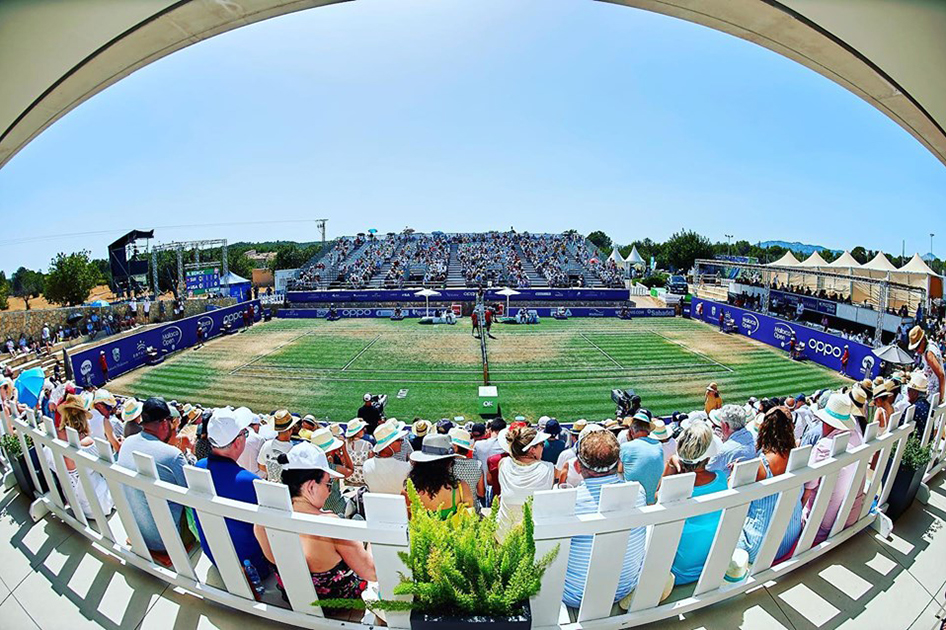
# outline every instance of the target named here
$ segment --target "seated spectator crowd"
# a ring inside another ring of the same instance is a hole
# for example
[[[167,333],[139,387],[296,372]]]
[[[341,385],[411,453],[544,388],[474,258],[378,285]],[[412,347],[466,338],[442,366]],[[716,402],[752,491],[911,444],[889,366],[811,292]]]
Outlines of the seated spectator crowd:
[[[576,514],[596,513],[604,486],[632,482],[639,483],[635,506],[656,504],[664,478],[694,473],[693,498],[725,490],[736,463],[755,461],[757,481],[785,474],[791,449],[811,444],[810,464],[829,458],[835,436],[848,433],[848,450],[861,446],[868,421],[877,420],[885,431],[893,414],[914,404],[917,430],[921,432],[930,414],[927,379],[921,371],[857,383],[839,390],[726,404],[716,383],[709,385],[706,408],[661,419],[641,407],[630,417],[593,422],[580,418],[567,429],[557,419],[543,416],[534,425],[519,417],[509,424],[502,418],[459,425],[448,419],[433,422],[418,418],[411,424],[382,416],[366,396],[364,411],[344,425],[324,422],[283,409],[262,416],[245,407],[206,408],[160,399],[117,398],[104,389],[80,388],[68,381],[46,390],[39,408],[53,419],[61,440],[70,426],[79,434],[80,449],[95,455],[95,436],[109,442],[120,466],[137,471],[136,452],[152,456],[161,481],[186,487],[185,464],[209,470],[218,496],[256,504],[255,480],[263,479],[287,485],[294,511],[336,518],[363,519],[363,492],[406,495],[406,481],[411,480],[424,507],[445,519],[467,507],[480,515],[496,509],[496,539],[501,542],[522,521],[524,504],[538,491],[577,487]],[[305,536],[301,546],[319,598],[357,598],[376,578],[371,552],[358,542]],[[674,586],[698,581],[713,543],[721,511],[688,518],[663,591],[665,599]],[[276,569],[265,527],[225,519],[240,564],[253,567],[263,580]],[[736,551],[749,564],[755,562],[774,514],[778,495],[752,500]],[[642,527],[629,532],[614,603],[627,610],[642,569],[647,530]],[[592,536],[575,536],[569,546],[563,602],[579,608],[591,558]],[[794,495],[789,525],[777,549],[775,563],[789,559],[812,512],[820,482],[816,478]],[[144,493],[126,485],[123,492],[154,561],[173,566]],[[856,464],[842,469],[817,529],[816,545],[828,537],[855,477]],[[172,503],[169,509],[186,545],[198,545],[214,561],[198,515],[188,508]],[[66,459],[69,478],[59,482],[70,485],[84,514],[93,515],[73,461]],[[0,381],[0,402],[9,413],[22,412],[10,379]],[[91,472],[96,499],[108,513],[115,503],[102,476]],[[875,501],[861,489],[845,526],[856,520],[864,501]]]

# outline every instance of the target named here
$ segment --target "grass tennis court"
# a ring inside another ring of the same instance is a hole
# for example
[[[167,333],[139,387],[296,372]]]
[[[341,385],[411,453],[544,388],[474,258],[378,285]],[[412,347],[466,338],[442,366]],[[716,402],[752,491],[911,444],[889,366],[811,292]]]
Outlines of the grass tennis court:
[[[244,405],[265,413],[281,407],[333,420],[347,420],[354,415],[365,392],[389,394],[387,414],[409,421],[416,417],[434,418],[462,415],[472,417],[477,411],[477,386],[482,384],[481,342],[471,336],[468,319],[456,325],[421,326],[414,320],[399,321],[354,319],[336,321],[284,319],[256,325],[248,331],[212,341],[199,350],[187,350],[154,367],[145,367],[116,379],[110,387],[114,392],[145,397],[153,394],[204,405]],[[707,325],[689,320],[652,318],[628,321],[613,319],[544,320],[538,326],[495,325],[488,346],[491,383],[498,386],[504,416],[521,414],[533,420],[544,413],[569,422],[583,416],[596,420],[614,415],[609,393],[612,388],[633,388],[642,396],[645,405],[658,414],[702,408],[703,391],[710,381],[718,382],[724,401],[743,402],[750,396],[786,395],[838,384],[841,378],[816,364],[791,362],[783,352],[738,336],[724,335]]]

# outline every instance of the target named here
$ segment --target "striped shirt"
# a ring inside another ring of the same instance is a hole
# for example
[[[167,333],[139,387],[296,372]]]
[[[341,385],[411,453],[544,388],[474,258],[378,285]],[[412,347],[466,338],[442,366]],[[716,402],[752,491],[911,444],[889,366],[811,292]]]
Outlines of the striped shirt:
[[[572,537],[566,572],[563,602],[568,606],[576,608],[580,607],[589,568],[592,548],[593,536],[584,535]],[[614,601],[622,599],[630,593],[638,584],[645,551],[646,527],[639,527],[630,531],[623,564]],[[616,474],[603,477],[584,478],[584,483],[578,487],[575,508],[575,514],[597,513],[602,486],[623,482]],[[635,506],[642,507],[646,505],[646,495],[641,487]]]
[[[748,514],[737,547],[748,552],[750,563],[754,563],[761,547],[775,509],[779,494],[777,493],[755,500],[750,503]],[[782,557],[792,550],[800,535],[802,526],[802,517],[801,488],[797,492],[790,490],[784,493],[784,500],[795,500],[794,508],[786,530],[775,556],[776,560]],[[763,454],[761,461],[766,473],[766,478],[771,478],[773,474],[767,459]]]

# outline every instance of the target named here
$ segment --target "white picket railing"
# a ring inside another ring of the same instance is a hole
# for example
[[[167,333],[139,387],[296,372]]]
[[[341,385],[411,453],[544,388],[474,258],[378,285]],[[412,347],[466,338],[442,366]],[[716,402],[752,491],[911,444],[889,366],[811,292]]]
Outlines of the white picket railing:
[[[885,516],[870,510],[875,495],[884,506],[908,436],[913,429],[911,407],[900,426],[900,415],[895,415],[889,431],[879,434],[877,422],[868,426],[864,444],[847,452],[848,433],[835,437],[832,458],[808,467],[810,446],[794,449],[785,474],[755,482],[758,460],[739,463],[731,473],[729,490],[692,498],[694,473],[663,478],[657,505],[636,508],[637,483],[623,483],[604,487],[598,513],[575,516],[576,489],[540,492],[535,495],[534,514],[537,556],[559,545],[559,554],[544,576],[541,590],[531,603],[534,628],[608,628],[629,627],[678,615],[730,598],[802,566]],[[139,569],[180,588],[223,605],[288,624],[311,628],[347,628],[353,623],[324,617],[319,607],[301,547],[300,533],[370,543],[382,596],[389,599],[404,567],[396,554],[408,548],[407,513],[401,496],[366,494],[366,521],[352,521],[293,513],[287,487],[262,480],[255,482],[259,506],[216,496],[209,471],[187,466],[188,489],[158,480],[153,458],[136,453],[137,473],[116,465],[109,444],[97,438],[98,459],[78,449],[78,434],[68,428],[68,443],[56,438],[51,418],[37,424],[31,411],[15,420],[22,447],[28,434],[37,446],[50,448],[53,466],[41,454],[39,471],[25,458],[36,488],[42,475],[53,490],[37,497],[30,511],[37,519],[48,510],[88,538]],[[287,606],[255,601],[239,564],[224,518],[265,526],[289,601]],[[659,601],[678,545],[686,518],[722,510],[716,535],[700,578],[691,596],[661,605]],[[723,580],[751,501],[777,493],[779,497],[766,537],[748,578],[736,584]],[[222,589],[199,578],[170,515],[169,501],[197,511],[223,583]],[[581,607],[573,623],[561,603],[571,536],[594,535],[588,578]],[[629,530],[647,527],[647,543],[640,580],[627,613],[610,616]],[[803,483],[821,479],[813,513],[790,560],[771,566]],[[123,485],[143,491],[174,568],[167,568],[153,562],[123,491]],[[816,546],[812,544],[842,467],[857,465],[854,479],[828,539]],[[94,518],[88,520],[79,509],[68,508],[55,490],[58,477],[68,505],[78,505],[76,494],[66,475],[65,456],[74,461]],[[115,504],[119,523],[111,522],[97,499],[90,476],[92,470],[104,476]],[[867,493],[854,525],[843,529],[859,490]],[[388,612],[388,626],[409,628],[409,614]],[[941,406],[935,417],[940,428],[946,414]],[[873,476],[868,476],[871,459],[878,453]],[[884,484],[881,480],[889,459],[891,472]],[[128,542],[115,532],[120,523]]]
[[[934,394],[931,400],[931,417],[926,424],[923,436],[921,438],[921,446],[931,445],[932,451],[932,457],[923,480],[924,484],[928,484],[930,480],[946,468],[946,401],[938,405],[938,394]]]

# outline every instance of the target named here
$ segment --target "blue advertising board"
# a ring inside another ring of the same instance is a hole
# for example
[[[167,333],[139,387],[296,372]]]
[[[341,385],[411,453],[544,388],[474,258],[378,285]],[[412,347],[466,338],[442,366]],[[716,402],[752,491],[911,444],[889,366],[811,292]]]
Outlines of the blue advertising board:
[[[104,351],[109,371],[109,379],[146,364],[146,350],[150,345],[164,355],[196,345],[198,327],[203,330],[204,338],[208,339],[219,334],[224,324],[228,323],[234,328],[243,327],[243,315],[249,303],[253,306],[254,320],[258,321],[262,315],[259,300],[224,308],[220,308],[162,325],[76,353],[70,357],[75,381],[80,384],[100,386],[105,382],[99,360],[100,352]]]
[[[833,316],[837,316],[837,303],[828,300],[824,300],[810,296],[796,294],[794,293],[772,290],[770,293],[771,298],[776,299],[780,302],[789,305],[794,308],[801,302],[805,310],[818,312]]]
[[[425,297],[416,295],[417,289],[408,290],[360,290],[338,291],[290,291],[286,293],[288,302],[301,303],[326,302],[330,303],[365,302],[425,302]],[[511,301],[622,301],[628,299],[628,289],[534,289],[516,289],[521,293],[511,296]],[[431,296],[430,302],[452,302],[475,301],[477,294],[477,289],[442,289],[439,296]],[[497,293],[500,288],[485,291],[485,299],[489,301],[505,301],[506,297]]]
[[[393,314],[393,308],[381,308],[337,307],[336,311],[339,316],[345,318],[390,318]],[[570,317],[618,317],[623,309],[612,307],[603,308],[587,307],[565,307],[565,314]],[[328,308],[280,309],[275,315],[279,318],[325,318],[328,313]],[[675,311],[671,308],[629,308],[628,313],[632,318],[643,317],[674,317]],[[402,308],[401,313],[406,318],[415,318],[424,317],[427,313],[426,308]],[[526,310],[535,310],[540,317],[550,318],[553,312],[557,311],[559,307],[526,307]],[[511,307],[509,315],[514,316],[520,309]],[[432,308],[429,313],[435,316],[437,309]]]
[[[858,379],[866,377],[873,378],[879,374],[880,361],[873,353],[871,347],[792,322],[718,302],[694,298],[691,304],[691,318],[718,325],[720,314],[725,314],[735,322],[740,334],[778,348],[788,349],[788,343],[794,333],[797,341],[805,343],[806,348],[804,356],[809,359],[836,371],[841,371],[841,358],[846,345],[849,351],[849,360],[847,368],[847,375]]]

